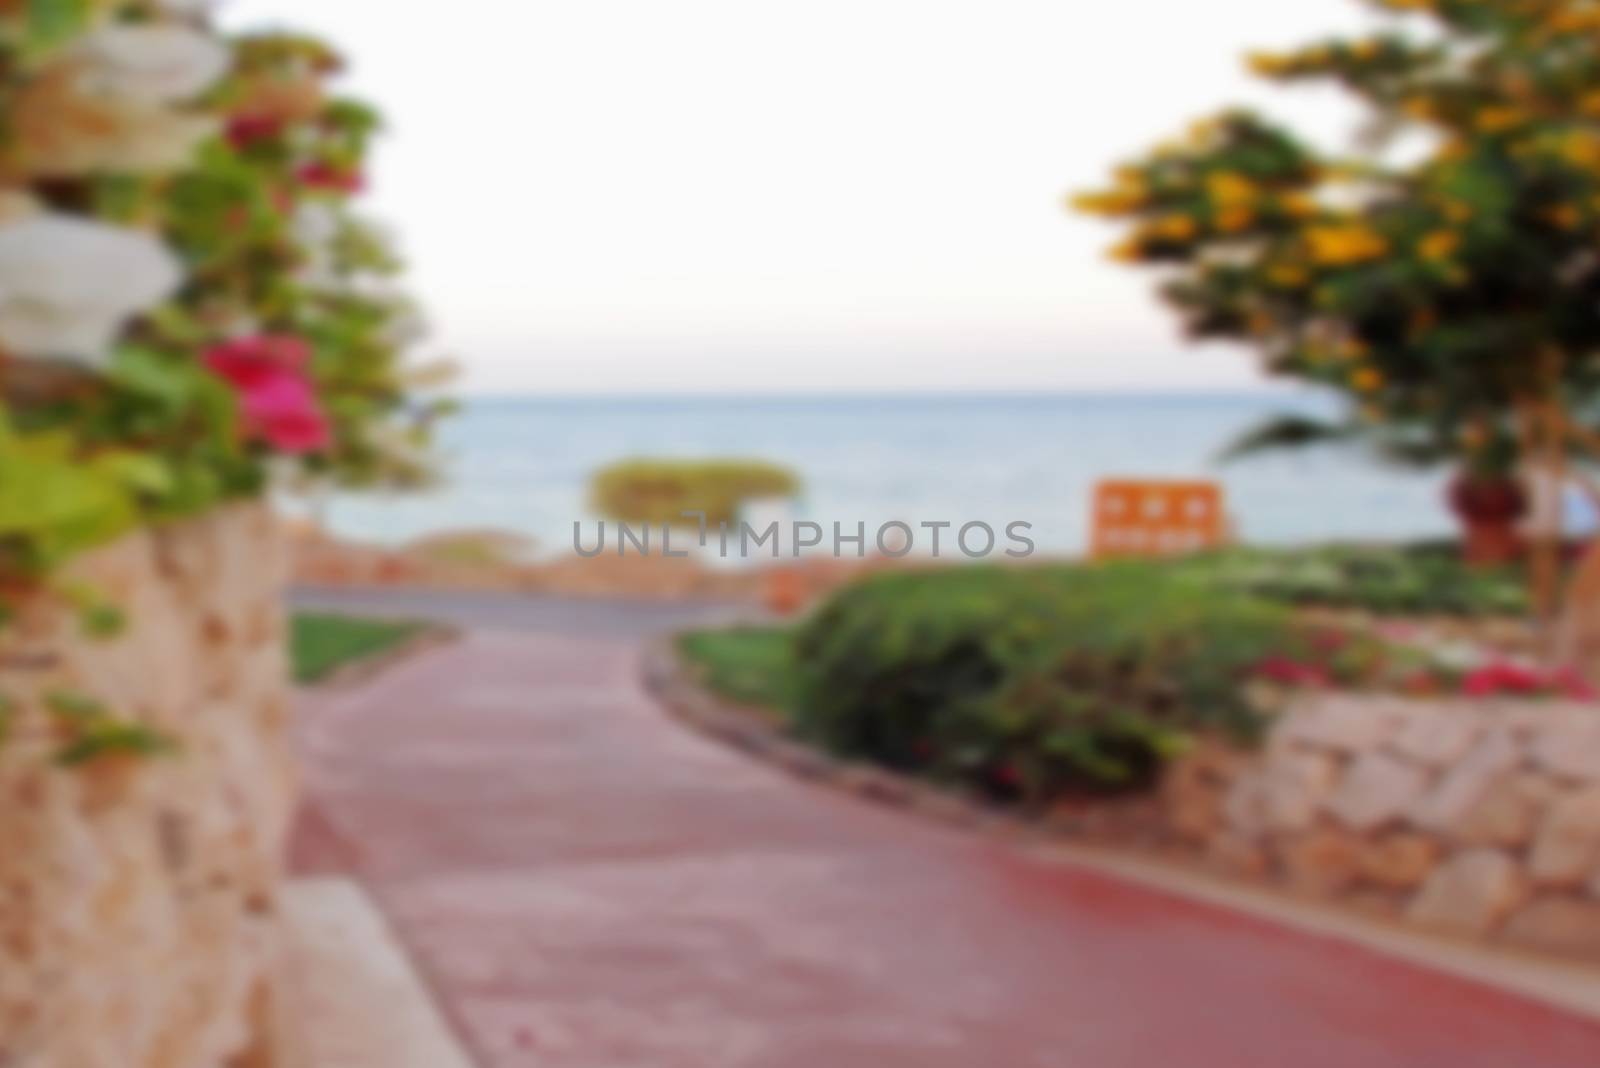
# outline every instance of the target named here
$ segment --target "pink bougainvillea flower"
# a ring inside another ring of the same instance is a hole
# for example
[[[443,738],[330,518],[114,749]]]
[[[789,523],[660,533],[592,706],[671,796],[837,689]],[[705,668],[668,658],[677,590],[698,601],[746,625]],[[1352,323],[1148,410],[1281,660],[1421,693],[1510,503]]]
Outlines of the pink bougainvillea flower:
[[[300,455],[328,447],[330,430],[306,374],[312,354],[303,339],[283,335],[264,335],[235,339],[215,345],[205,353],[204,362],[209,369],[230,384],[238,392],[245,432],[253,439],[264,441],[278,451]]]
[[[299,182],[305,187],[316,190],[349,194],[361,193],[365,185],[365,178],[358,170],[340,167],[324,161],[316,161],[302,166],[296,173]]]
[[[1514,664],[1505,662],[1496,662],[1484,666],[1470,673],[1462,680],[1462,692],[1468,696],[1483,697],[1507,694],[1516,695],[1535,695],[1546,688],[1545,681],[1536,671]]]
[[[279,452],[297,455],[324,450],[330,442],[329,427],[309,383],[301,378],[284,375],[242,395],[242,410],[247,430]]]
[[[287,123],[280,117],[268,115],[240,114],[229,119],[225,131],[226,138],[235,149],[243,150],[261,142],[274,139],[282,135]]]
[[[311,360],[311,349],[302,339],[288,335],[260,335],[233,339],[216,344],[205,352],[204,361],[207,367],[241,391],[245,392],[287,374],[303,376]]]

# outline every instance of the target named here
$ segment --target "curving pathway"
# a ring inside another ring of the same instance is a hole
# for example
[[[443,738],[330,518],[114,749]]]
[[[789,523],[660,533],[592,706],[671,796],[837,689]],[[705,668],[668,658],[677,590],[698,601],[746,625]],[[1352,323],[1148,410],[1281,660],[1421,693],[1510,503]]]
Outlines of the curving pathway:
[[[1347,946],[1048,861],[799,783],[678,728],[637,689],[634,639],[475,630],[457,644],[401,666],[357,690],[307,694],[303,719],[310,808],[299,843],[301,869],[355,871],[367,882],[486,1068],[968,1068],[991,1064],[1017,1068],[1508,1068],[1591,1068],[1600,1062],[1600,1025]]]

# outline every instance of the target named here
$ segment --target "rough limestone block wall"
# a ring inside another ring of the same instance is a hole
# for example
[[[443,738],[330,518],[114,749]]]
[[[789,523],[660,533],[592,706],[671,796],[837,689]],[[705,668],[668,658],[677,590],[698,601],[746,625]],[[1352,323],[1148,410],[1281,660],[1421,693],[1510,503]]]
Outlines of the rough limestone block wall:
[[[1263,750],[1250,756],[1207,745],[1172,769],[1164,788],[1165,820],[1172,833],[1207,851],[1217,865],[1236,874],[1283,883],[1306,894],[1343,900],[1429,928],[1600,961],[1600,705],[1557,701],[1417,700],[1327,695],[1301,702],[1277,721]]]
[[[35,596],[0,634],[0,691],[19,701],[10,739],[0,749],[0,1063],[11,1068],[213,1068],[274,1063],[262,1042],[272,1010],[277,889],[294,788],[288,737],[289,699],[280,595],[287,567],[281,537],[267,510],[243,504],[157,531],[136,533],[73,564],[66,577],[124,608],[129,627],[110,642],[86,637],[77,616],[59,597]],[[44,697],[62,690],[95,698],[115,715],[155,727],[182,746],[174,756],[105,758],[78,770],[53,766],[54,741]]]

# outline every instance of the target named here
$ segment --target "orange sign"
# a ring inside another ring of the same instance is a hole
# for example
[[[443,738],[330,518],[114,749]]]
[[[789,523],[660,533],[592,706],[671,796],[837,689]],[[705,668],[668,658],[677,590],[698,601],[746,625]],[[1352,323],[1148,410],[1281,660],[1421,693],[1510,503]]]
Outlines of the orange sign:
[[[1119,480],[1100,483],[1095,490],[1092,550],[1094,558],[1167,556],[1218,548],[1226,544],[1228,535],[1222,488],[1217,483]]]

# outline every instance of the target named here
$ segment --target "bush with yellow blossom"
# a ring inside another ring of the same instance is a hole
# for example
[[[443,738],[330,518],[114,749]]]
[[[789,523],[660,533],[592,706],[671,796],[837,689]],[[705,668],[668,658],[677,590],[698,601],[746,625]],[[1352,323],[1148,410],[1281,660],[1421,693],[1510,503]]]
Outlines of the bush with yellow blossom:
[[[1077,207],[1129,223],[1115,258],[1167,268],[1163,292],[1195,337],[1244,341],[1259,351],[1269,372],[1330,386],[1351,399],[1349,419],[1333,424],[1283,418],[1250,434],[1245,448],[1338,438],[1376,441],[1387,455],[1422,462],[1454,462],[1473,478],[1489,481],[1541,457],[1552,466],[1586,434],[1585,416],[1600,415],[1600,6],[1581,0],[1368,0],[1396,17],[1387,33],[1250,57],[1256,73],[1281,82],[1320,81],[1340,84],[1372,111],[1369,135],[1348,158],[1327,157],[1291,132],[1244,111],[1227,112],[1118,170],[1111,188],[1078,198]],[[1394,165],[1384,147],[1421,130],[1428,150]]]

